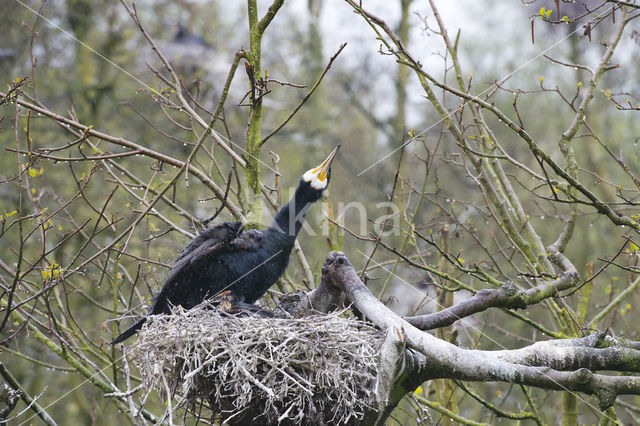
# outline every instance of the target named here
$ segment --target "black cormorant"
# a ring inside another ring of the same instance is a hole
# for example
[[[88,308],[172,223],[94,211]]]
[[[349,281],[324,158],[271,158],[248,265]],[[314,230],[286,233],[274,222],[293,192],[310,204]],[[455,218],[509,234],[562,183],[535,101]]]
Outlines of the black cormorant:
[[[180,24],[177,29],[176,33],[173,40],[176,43],[196,45],[207,48],[211,47],[204,39],[202,36],[191,33],[187,28]]]
[[[228,290],[233,301],[239,303],[252,304],[265,294],[268,289],[279,279],[286,269],[296,237],[302,225],[305,213],[314,202],[320,199],[329,182],[331,173],[331,163],[340,146],[338,145],[322,164],[304,173],[290,202],[280,209],[270,226],[264,230],[251,229],[244,231],[241,222],[228,222],[213,226],[203,231],[182,250],[161,291],[155,295],[149,313],[151,315],[170,313],[170,307],[180,305],[187,310],[206,300],[215,297]],[[131,336],[142,327],[147,318],[142,318],[114,340],[111,344],[117,344]]]

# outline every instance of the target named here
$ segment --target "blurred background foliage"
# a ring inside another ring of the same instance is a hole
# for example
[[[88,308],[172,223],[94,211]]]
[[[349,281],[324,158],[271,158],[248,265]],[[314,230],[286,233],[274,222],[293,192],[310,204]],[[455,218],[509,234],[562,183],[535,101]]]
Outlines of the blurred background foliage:
[[[446,270],[476,289],[486,285],[444,264],[434,248],[400,231],[414,228],[443,242],[464,265],[482,265],[490,257],[479,242],[500,258],[500,269],[486,268],[496,280],[524,281],[525,264],[488,213],[482,192],[466,172],[459,147],[425,97],[417,79],[388,55],[379,55],[380,45],[370,27],[345,4],[336,0],[313,0],[285,4],[264,36],[262,65],[272,79],[308,86],[301,89],[270,83],[271,92],[264,98],[263,136],[277,126],[301,100],[343,41],[349,43],[312,97],[284,128],[262,147],[262,183],[276,187],[275,159],[282,201],[286,202],[302,173],[323,158],[335,145],[342,144],[325,204],[312,210],[308,220],[314,233],[303,232],[299,239],[317,282],[328,249],[343,249],[357,269],[364,267],[373,246],[329,225],[321,211],[336,215],[350,202],[362,206],[365,215],[353,204],[339,221],[362,236],[378,229],[393,187],[401,144],[419,134],[404,150],[394,201],[398,213],[389,220],[387,244],[419,253],[425,263]],[[22,89],[51,111],[72,116],[95,129],[184,161],[197,139],[191,130],[193,120],[157,95],[169,88],[153,72],[167,73],[119,2],[79,0],[44,3],[34,38],[31,30],[42,2],[4,0],[0,60],[3,91],[18,78],[31,81]],[[121,157],[109,162],[40,160],[5,149],[59,148],[74,140],[63,126],[11,104],[1,106],[0,211],[3,215],[0,253],[2,284],[9,287],[18,256],[24,256],[22,294],[34,292],[94,254],[128,226],[142,210],[142,204],[115,180],[128,181],[132,192],[148,200],[178,169],[141,155]],[[575,114],[554,90],[572,97],[589,77],[584,70],[551,62],[541,52],[564,62],[595,65],[615,24],[604,20],[588,38],[578,24],[553,25],[536,18],[540,8],[554,9],[555,2],[509,3],[436,1],[452,36],[459,31],[458,54],[473,94],[485,94],[502,81],[491,101],[518,122],[513,99],[523,126],[557,163],[564,163],[556,142]],[[41,321],[56,319],[72,334],[84,334],[87,345],[75,347],[118,385],[121,381],[111,364],[120,354],[106,345],[112,339],[112,319],[142,312],[152,293],[160,288],[177,253],[221,203],[192,175],[187,182],[182,177],[168,194],[183,213],[165,203],[157,204],[157,211],[186,232],[180,232],[150,213],[131,234],[124,256],[101,256],[48,292],[38,303],[26,304]],[[236,51],[249,46],[245,3],[239,2],[169,1],[138,2],[139,19],[178,72],[184,86],[208,110],[214,111]],[[30,395],[43,394],[38,402],[61,424],[119,424],[123,418],[101,389],[92,385],[12,318],[3,332],[2,361]],[[576,311],[585,302],[587,322],[637,277],[637,246],[623,239],[631,230],[616,226],[589,207],[580,207],[576,230],[565,251],[585,279],[622,249],[616,263],[628,268],[609,267],[594,280],[590,300],[581,291],[562,300]],[[610,98],[619,93],[639,94],[640,48],[630,29],[611,60],[621,67],[604,75],[588,115],[589,126],[636,175],[640,174],[638,111],[619,111]],[[435,77],[454,80],[449,60],[426,2],[369,2],[365,5],[405,37],[409,50]],[[433,276],[401,263],[389,274],[396,256],[379,248],[369,266],[370,288],[381,297],[400,313],[435,310]],[[583,184],[605,201],[637,200],[638,188],[593,137],[579,135],[573,142]],[[516,348],[541,338],[535,329],[498,311],[489,311],[457,326],[459,344],[486,349]],[[505,162],[506,169],[532,223],[546,245],[554,241],[573,205],[549,202],[549,188]],[[242,63],[233,81],[218,131],[242,156],[249,109],[238,105],[250,86]],[[640,295],[636,289],[597,325],[637,341]],[[221,148],[209,140],[193,162],[223,188],[233,164]],[[489,116],[489,125],[511,157],[541,172],[527,146],[506,126]],[[485,397],[515,411],[527,404],[508,384],[472,385]],[[460,392],[459,409],[467,418],[493,423],[494,415]],[[542,416],[552,424],[560,403],[549,392],[531,391]],[[95,148],[62,150],[61,156],[125,153],[124,148],[94,139]],[[277,292],[310,285],[294,260]],[[551,329],[557,330],[545,304],[528,308],[525,315]],[[580,401],[580,422],[594,422],[600,416],[589,397]],[[230,199],[243,207],[243,172],[232,178]],[[398,408],[395,418],[404,423],[417,414],[408,405]],[[162,412],[162,398],[151,398],[144,406],[152,412]],[[461,100],[445,94],[443,103],[453,112]],[[627,215],[639,215],[637,205],[615,205]],[[620,410],[620,418],[637,420],[638,412]],[[18,242],[31,230],[34,234],[18,254]],[[215,221],[234,219],[225,209]],[[264,204],[264,225],[273,214]],[[22,230],[14,223],[21,208]],[[88,220],[82,232],[70,234]],[[93,226],[105,230],[91,236]],[[42,248],[56,248],[43,257]],[[259,2],[261,16],[268,5]],[[50,322],[43,329],[58,327]]]

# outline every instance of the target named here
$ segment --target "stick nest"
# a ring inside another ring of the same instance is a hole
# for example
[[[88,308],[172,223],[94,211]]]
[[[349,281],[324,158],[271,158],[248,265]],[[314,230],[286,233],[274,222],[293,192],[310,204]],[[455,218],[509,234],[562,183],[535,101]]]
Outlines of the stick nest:
[[[210,405],[213,418],[235,424],[253,422],[257,424],[357,424],[362,418],[367,407],[376,405],[374,393],[380,350],[384,337],[380,331],[360,321],[344,318],[337,314],[317,315],[300,318],[264,318],[256,316],[235,316],[204,306],[168,315],[151,316],[141,331],[134,347],[136,364],[144,379],[145,388],[155,389],[164,394],[177,392],[194,412],[204,402]]]

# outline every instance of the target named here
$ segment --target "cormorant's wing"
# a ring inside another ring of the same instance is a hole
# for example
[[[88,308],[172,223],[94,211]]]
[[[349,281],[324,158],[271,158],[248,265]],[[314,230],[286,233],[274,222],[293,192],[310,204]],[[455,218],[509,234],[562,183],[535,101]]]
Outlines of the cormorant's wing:
[[[224,223],[212,226],[204,230],[195,237],[179,254],[173,269],[178,268],[178,265],[184,262],[193,263],[205,255],[213,253],[229,243],[243,233],[243,226],[241,222],[226,222]]]
[[[161,291],[154,296],[152,307],[149,313],[154,314],[163,313],[167,308],[167,300],[168,296],[176,291],[181,282],[181,275],[189,270],[189,268],[196,264],[201,260],[218,253],[222,250],[229,247],[229,243],[242,234],[243,230],[243,226],[241,222],[228,222],[210,227],[203,231],[188,244],[180,253],[173,268],[168,277]],[[119,343],[130,337],[140,329],[146,320],[146,318],[142,318],[111,342],[112,345]]]
[[[179,290],[178,286],[190,284],[181,278],[187,274],[202,261],[230,248],[230,242],[243,234],[243,226],[241,222],[226,222],[206,229],[193,239],[180,253],[173,268],[170,273],[161,291],[155,295],[150,314],[158,314],[167,311],[167,299],[170,295]]]
[[[229,244],[228,249],[230,252],[239,251],[252,252],[260,250],[263,246],[265,241],[265,235],[263,231],[251,229],[246,231],[245,231],[235,239]]]

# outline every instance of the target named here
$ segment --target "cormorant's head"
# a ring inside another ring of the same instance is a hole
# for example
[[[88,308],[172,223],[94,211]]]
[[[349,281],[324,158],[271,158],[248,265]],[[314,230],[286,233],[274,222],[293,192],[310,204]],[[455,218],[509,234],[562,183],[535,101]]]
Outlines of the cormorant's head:
[[[305,199],[311,202],[314,202],[320,198],[327,187],[331,176],[331,164],[340,146],[339,144],[320,165],[305,172],[300,181],[299,190],[304,191]]]

